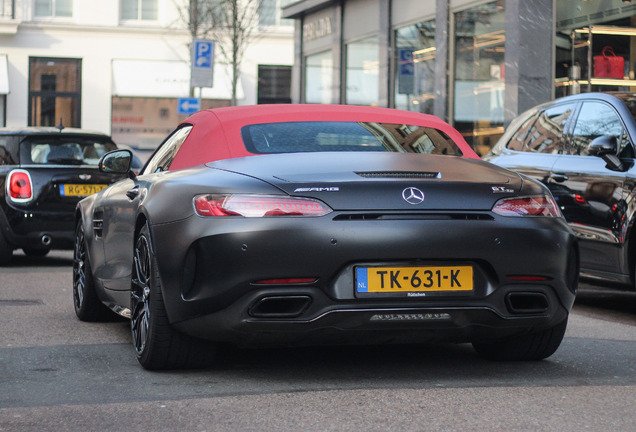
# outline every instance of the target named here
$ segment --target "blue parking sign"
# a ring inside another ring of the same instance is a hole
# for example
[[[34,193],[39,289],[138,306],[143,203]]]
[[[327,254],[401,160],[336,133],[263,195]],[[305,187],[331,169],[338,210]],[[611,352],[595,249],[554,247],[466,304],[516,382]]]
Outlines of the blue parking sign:
[[[213,87],[214,56],[214,41],[202,39],[194,39],[191,48],[191,87]]]
[[[196,40],[194,49],[195,55],[194,59],[195,67],[206,68],[211,68],[212,64],[213,45],[211,41],[201,40]]]

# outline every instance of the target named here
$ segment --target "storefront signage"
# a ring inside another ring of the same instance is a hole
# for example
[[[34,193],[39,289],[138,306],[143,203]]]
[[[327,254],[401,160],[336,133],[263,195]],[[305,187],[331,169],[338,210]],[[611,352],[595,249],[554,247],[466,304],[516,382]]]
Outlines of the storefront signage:
[[[324,37],[332,34],[332,25],[330,17],[325,17],[310,22],[303,25],[303,36],[305,41],[310,41]]]

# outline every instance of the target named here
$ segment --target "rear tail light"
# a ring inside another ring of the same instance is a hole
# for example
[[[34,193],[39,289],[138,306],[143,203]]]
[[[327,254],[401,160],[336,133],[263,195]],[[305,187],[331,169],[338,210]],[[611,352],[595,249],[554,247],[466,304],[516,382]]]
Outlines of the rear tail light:
[[[33,197],[32,181],[29,172],[22,170],[15,170],[10,172],[7,183],[7,193],[11,200],[15,202],[29,202]]]
[[[320,201],[311,199],[270,195],[243,195],[239,194],[233,195],[212,194],[195,196],[194,206],[197,213],[201,216],[232,216],[255,217],[290,216],[322,216],[332,212],[330,208]]]
[[[555,200],[550,196],[540,195],[542,196],[519,197],[502,199],[496,203],[492,210],[493,212],[503,216],[537,216],[560,217],[561,215]]]

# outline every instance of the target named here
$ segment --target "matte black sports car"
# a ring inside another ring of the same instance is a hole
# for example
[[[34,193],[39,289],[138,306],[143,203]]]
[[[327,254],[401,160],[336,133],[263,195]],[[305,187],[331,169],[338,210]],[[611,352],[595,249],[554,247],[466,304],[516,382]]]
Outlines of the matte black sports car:
[[[458,132],[436,117],[382,108],[312,105],[258,106],[204,110],[188,118],[164,141],[137,176],[130,171],[130,152],[122,149],[105,155],[99,164],[102,172],[129,173],[129,177],[78,203],[73,286],[74,306],[79,319],[89,321],[105,319],[113,311],[130,318],[135,351],[140,364],[149,370],[204,365],[213,352],[206,348],[228,342],[236,345],[370,343],[438,341],[470,342],[486,358],[520,360],[548,358],[561,343],[577,287],[578,245],[548,190],[541,183],[479,160]]]

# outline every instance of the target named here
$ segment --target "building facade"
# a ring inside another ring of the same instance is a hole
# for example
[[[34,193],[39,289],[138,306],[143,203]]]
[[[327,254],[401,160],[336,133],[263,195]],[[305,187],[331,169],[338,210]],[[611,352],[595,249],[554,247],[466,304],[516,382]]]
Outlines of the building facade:
[[[501,135],[506,124],[518,114],[535,105],[563,95],[584,91],[635,90],[634,65],[636,58],[636,5],[629,0],[301,0],[283,8],[283,16],[295,20],[295,48],[292,93],[292,101],[303,103],[338,103],[383,106],[434,114],[450,122],[480,154],[485,154]],[[608,79],[594,69],[598,56],[614,57],[621,72]]]
[[[112,135],[117,143],[134,147],[153,148],[186,116],[178,105],[179,99],[190,97],[190,53],[191,37],[184,17],[189,1],[182,0],[0,0],[0,126],[16,127],[65,125],[101,131]],[[259,16],[254,41],[246,48],[237,90],[238,104],[290,101],[290,78],[293,59],[293,22],[280,18],[281,0],[265,0]],[[201,96],[201,108],[229,105],[231,97],[231,67],[221,59],[216,50],[213,87],[199,89],[194,96]]]

